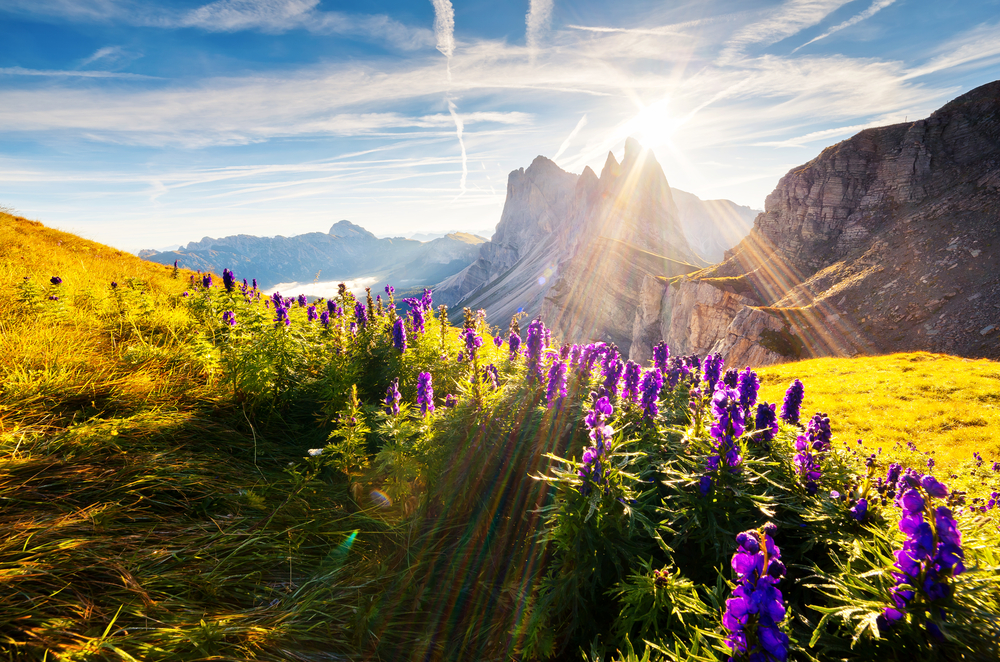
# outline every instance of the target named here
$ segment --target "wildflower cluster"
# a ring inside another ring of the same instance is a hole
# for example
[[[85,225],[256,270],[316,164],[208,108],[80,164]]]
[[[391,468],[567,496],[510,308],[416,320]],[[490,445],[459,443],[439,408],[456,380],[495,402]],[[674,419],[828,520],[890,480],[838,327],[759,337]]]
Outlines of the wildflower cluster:
[[[701,478],[699,488],[702,494],[707,494],[713,485],[711,475],[721,467],[726,467],[733,471],[737,470],[742,462],[742,458],[737,440],[744,432],[744,421],[742,409],[739,403],[739,393],[721,382],[716,389],[712,399],[712,412],[715,420],[709,431],[714,441],[715,454],[709,456],[705,469],[706,475]]]
[[[890,595],[893,605],[886,608],[879,622],[880,628],[886,629],[905,618],[908,612],[922,621],[933,639],[944,640],[942,628],[947,618],[946,606],[953,591],[950,580],[966,571],[960,533],[950,509],[944,505],[935,505],[935,500],[948,497],[948,488],[932,476],[921,474],[912,469],[892,472],[898,475],[896,504],[902,512],[898,527],[906,537],[903,547],[896,551],[893,576],[895,583]]]
[[[748,530],[737,535],[738,550],[732,557],[731,565],[737,579],[737,585],[727,602],[722,624],[729,632],[726,640],[733,653],[731,660],[744,659],[756,662],[785,661],[788,655],[789,637],[778,627],[786,614],[783,596],[777,585],[785,573],[785,567],[781,560],[780,550],[774,543],[772,536],[776,527],[769,523],[759,530]]]
[[[607,396],[597,397],[593,407],[587,414],[585,418],[585,424],[590,431],[589,435],[593,445],[584,451],[581,465],[578,474],[584,481],[580,489],[584,495],[588,494],[592,486],[604,484],[606,477],[606,471],[603,463],[608,451],[608,445],[614,433],[613,428],[607,423],[613,412],[613,408]]]

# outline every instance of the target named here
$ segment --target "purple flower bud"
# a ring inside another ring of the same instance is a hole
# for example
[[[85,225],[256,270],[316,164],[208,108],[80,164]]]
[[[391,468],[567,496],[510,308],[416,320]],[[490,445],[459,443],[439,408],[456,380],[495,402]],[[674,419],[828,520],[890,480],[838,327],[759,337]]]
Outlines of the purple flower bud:
[[[780,415],[781,419],[791,424],[799,424],[800,409],[804,396],[804,386],[800,380],[795,379],[787,390],[783,402]]]
[[[407,340],[404,322],[402,318],[397,317],[393,325],[393,342],[395,347],[401,354],[404,353],[407,348]]]

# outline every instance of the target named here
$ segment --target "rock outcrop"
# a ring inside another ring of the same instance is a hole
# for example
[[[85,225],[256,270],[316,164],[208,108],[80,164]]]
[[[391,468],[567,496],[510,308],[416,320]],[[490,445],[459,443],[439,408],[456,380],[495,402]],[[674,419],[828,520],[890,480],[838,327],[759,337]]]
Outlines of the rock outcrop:
[[[334,224],[328,233],[311,233],[289,237],[260,237],[248,235],[237,235],[216,239],[208,237],[174,251],[141,251],[140,258],[164,264],[172,264],[176,260],[182,267],[218,273],[229,267],[241,278],[255,278],[264,290],[279,283],[312,281],[319,276],[326,280],[334,280],[378,276],[404,286],[430,285],[465,268],[476,258],[480,247],[487,240],[467,233],[453,233],[429,242],[422,242],[401,238],[379,238],[359,225],[343,220]]]
[[[976,89],[947,104],[925,120],[866,130],[823,151],[816,159],[787,173],[769,196],[749,235],[718,265],[665,283],[659,316],[650,308],[635,318],[634,333],[647,341],[656,338],[656,319],[660,321],[660,337],[686,347],[702,349],[711,337],[717,338],[710,350],[724,352],[729,363],[757,365],[808,356],[834,356],[909,350],[924,350],[1000,359],[996,330],[1000,323],[1000,80]],[[741,296],[734,310],[726,294]]]
[[[490,323],[504,324],[518,311],[542,317],[566,343],[600,339],[618,344],[624,350],[647,343],[645,338],[634,338],[635,313],[643,304],[642,284],[647,277],[655,279],[686,273],[710,264],[690,247],[689,237],[695,236],[702,246],[717,252],[735,245],[745,234],[733,233],[746,213],[730,201],[701,201],[695,196],[672,190],[653,154],[629,138],[620,164],[610,152],[599,177],[589,166],[579,176],[566,172],[541,155],[527,168],[510,173],[505,206],[494,237],[480,249],[479,260],[435,288],[435,298],[445,303],[486,309]],[[680,195],[691,220],[686,224],[673,198]],[[725,230],[713,227],[715,223],[727,223]]]

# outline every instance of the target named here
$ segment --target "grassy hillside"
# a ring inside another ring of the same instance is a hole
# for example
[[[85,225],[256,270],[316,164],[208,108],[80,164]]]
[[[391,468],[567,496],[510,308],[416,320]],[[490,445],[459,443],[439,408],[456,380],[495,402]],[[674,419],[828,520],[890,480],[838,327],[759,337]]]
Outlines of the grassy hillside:
[[[791,380],[799,377],[805,382],[807,410],[811,413],[821,410],[830,416],[834,432],[845,444],[861,438],[869,449],[901,447],[913,442],[919,450],[930,454],[942,468],[953,468],[971,461],[973,451],[994,458],[1000,457],[1000,363],[919,352],[850,359],[823,358],[767,367],[758,371],[761,379],[760,398],[772,402],[780,402]]]
[[[760,399],[777,403],[794,376],[805,383],[802,426],[782,422],[772,440],[736,430],[732,397],[723,415],[711,402],[713,378],[699,367],[647,368],[640,376],[654,390],[645,403],[607,375],[624,366],[608,347],[550,348],[540,321],[520,331],[520,351],[473,312],[441,311],[414,300],[404,322],[388,289],[376,300],[345,293],[316,304],[260,295],[254,288],[157,265],[24,219],[0,214],[0,523],[0,660],[468,660],[599,659],[727,660],[733,653],[723,615],[739,577],[730,570],[739,531],[777,541],[784,567],[772,569],[784,595],[770,611],[792,659],[996,659],[1000,652],[1000,540],[996,435],[998,364],[922,354],[804,362],[762,369]],[[922,493],[936,551],[953,512],[967,571],[935,570],[937,594],[918,587],[897,624],[880,630],[876,622],[894,602],[893,552],[905,544],[895,490]],[[808,476],[797,441],[814,411],[830,414],[834,444],[810,455],[821,475]],[[898,461],[926,472],[930,452],[949,491],[882,480]],[[761,645],[765,622],[743,619],[750,647]],[[868,467],[855,439],[884,452]],[[656,388],[656,376],[677,382]],[[607,392],[609,415],[597,398]],[[856,517],[861,498],[870,510]]]

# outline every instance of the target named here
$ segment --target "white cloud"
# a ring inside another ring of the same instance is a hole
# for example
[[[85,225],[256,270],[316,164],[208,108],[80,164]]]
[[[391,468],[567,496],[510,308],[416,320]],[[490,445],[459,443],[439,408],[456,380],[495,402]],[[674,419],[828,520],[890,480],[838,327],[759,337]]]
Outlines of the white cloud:
[[[906,74],[906,79],[924,76],[944,70],[952,69],[975,62],[982,66],[1000,61],[1000,22],[991,24],[982,24],[933,49],[938,55],[922,66],[915,67]]]
[[[454,32],[454,11],[450,0],[432,0],[435,13],[434,32],[437,50],[450,60],[453,55],[455,47]]]
[[[106,78],[137,79],[157,79],[157,77],[139,74],[107,71],[83,70],[47,70],[29,69],[21,67],[6,67],[0,69],[0,75],[27,76],[58,77]]]
[[[457,137],[460,146],[461,152],[462,173],[460,181],[460,187],[461,195],[466,193],[468,172],[468,162],[465,144],[463,139],[464,125],[463,120],[457,112],[457,108],[453,101],[448,99],[448,108],[455,125]]]
[[[585,113],[577,123],[575,127],[566,138],[560,146],[555,154],[552,158],[553,162],[557,162],[561,155],[566,151],[573,140],[586,125],[587,123],[587,116]]]
[[[787,0],[784,4],[772,11],[764,18],[740,29],[729,40],[719,58],[719,63],[731,63],[737,61],[743,53],[747,46],[755,44],[770,45],[778,42],[820,22],[832,12],[854,0]]]
[[[125,56],[124,49],[120,46],[109,46],[100,48],[91,55],[81,61],[79,66],[84,67],[100,60],[108,60],[115,61]]]
[[[385,15],[358,14],[318,10],[320,0],[217,0],[190,10],[178,11],[156,3],[137,0],[8,0],[1,10],[58,20],[119,24],[167,29],[190,28],[213,32],[230,32],[250,30],[276,34],[301,29],[317,34],[342,35],[376,40],[402,50],[418,50],[434,45],[433,35],[429,29],[407,26]]]
[[[831,28],[825,32],[793,50],[793,54],[802,48],[825,38],[841,30],[845,29],[869,18],[885,8],[895,3],[897,0],[877,0],[864,11],[837,25]]]
[[[543,35],[549,28],[553,6],[553,0],[530,0],[529,10],[526,16],[526,41],[527,45],[530,50],[537,50],[541,39]]]

